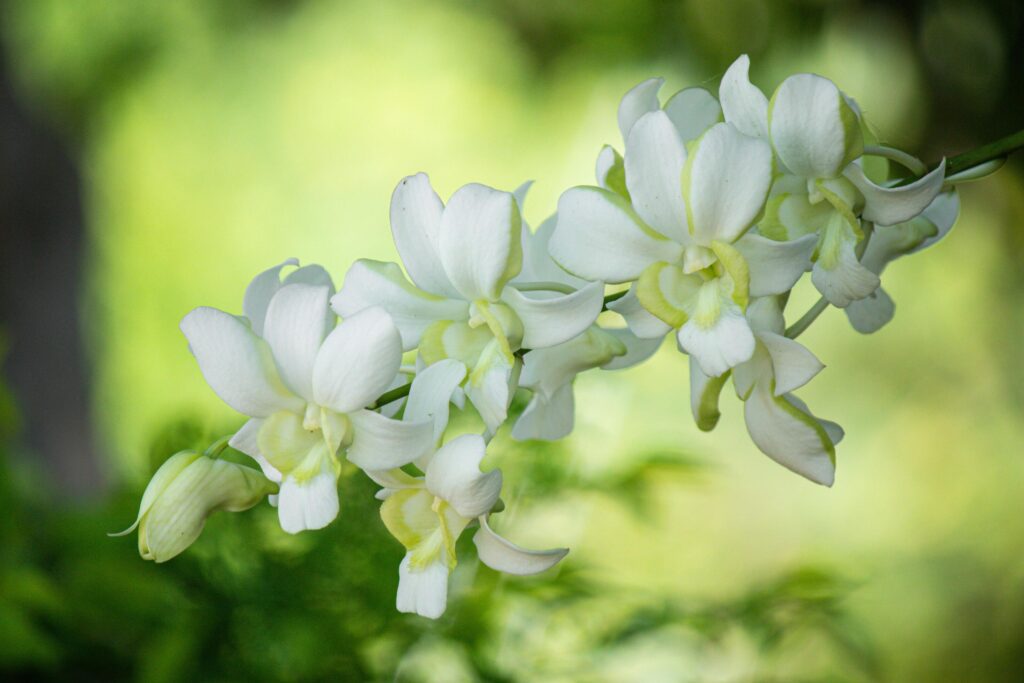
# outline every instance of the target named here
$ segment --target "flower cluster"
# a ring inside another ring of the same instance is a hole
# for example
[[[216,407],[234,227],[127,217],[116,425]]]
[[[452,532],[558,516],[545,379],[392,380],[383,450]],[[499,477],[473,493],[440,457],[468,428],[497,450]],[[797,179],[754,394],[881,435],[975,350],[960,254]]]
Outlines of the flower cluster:
[[[501,471],[480,471],[489,443],[507,421],[514,393],[529,392],[529,402],[510,429],[513,439],[560,439],[573,430],[574,378],[588,369],[623,369],[651,357],[669,333],[689,359],[692,414],[700,430],[712,430],[718,420],[718,395],[731,377],[752,441],[768,457],[814,482],[832,485],[841,427],[815,416],[794,393],[824,368],[814,354],[794,339],[828,304],[844,309],[857,332],[872,333],[891,319],[895,305],[879,284],[888,262],[933,244],[951,230],[960,204],[943,162],[929,172],[917,158],[878,143],[856,103],[826,78],[806,73],[787,77],[769,98],[749,82],[746,55],[725,72],[717,98],[703,88],[684,89],[661,103],[661,79],[647,80],[626,93],[617,111],[624,151],[606,145],[597,157],[596,184],[564,191],[555,214],[533,231],[521,217],[529,183],[510,193],[477,184],[464,185],[444,203],[423,173],[399,181],[391,200],[390,227],[403,265],[362,259],[350,266],[339,291],[324,268],[290,260],[257,275],[244,294],[241,316],[210,308],[195,308],[180,324],[204,377],[222,401],[249,418],[228,443],[257,462],[262,471],[190,452],[175,455],[159,470],[144,494],[138,521],[142,557],[162,562],[181,552],[197,537],[207,514],[217,509],[243,510],[269,495],[285,532],[324,528],[339,514],[338,479],[348,461],[380,486],[382,522],[407,551],[399,567],[398,610],[436,617],[444,612],[457,537],[472,524],[480,561],[513,575],[541,572],[557,564],[567,550],[525,551],[492,531],[489,515],[501,509]],[[790,292],[806,272],[822,301],[787,330],[785,316]],[[448,435],[451,407],[480,416],[478,433]]]

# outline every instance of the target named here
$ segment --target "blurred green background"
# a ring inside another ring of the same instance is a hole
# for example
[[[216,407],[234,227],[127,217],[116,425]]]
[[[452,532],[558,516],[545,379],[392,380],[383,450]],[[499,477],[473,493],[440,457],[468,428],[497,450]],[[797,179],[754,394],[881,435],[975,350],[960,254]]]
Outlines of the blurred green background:
[[[509,189],[535,178],[525,215],[535,226],[552,211],[561,189],[591,182],[594,158],[603,142],[621,146],[614,111],[625,90],[653,74],[668,78],[664,94],[694,83],[711,88],[737,54],[751,53],[753,80],[769,92],[787,73],[808,69],[830,77],[857,100],[885,140],[933,162],[1011,132],[1024,125],[1024,8],[1018,1],[894,3],[816,0],[630,0],[208,1],[10,0],[0,5],[0,239],[0,356],[5,358],[0,413],[0,674],[8,680],[795,681],[1024,681],[1024,305],[1024,179],[1019,158],[993,178],[965,187],[959,227],[937,248],[893,265],[882,280],[899,307],[894,322],[870,338],[855,334],[840,311],[829,310],[803,339],[829,367],[802,395],[816,412],[845,426],[834,489],[818,488],[762,457],[745,435],[740,404],[726,391],[719,429],[703,435],[690,423],[686,363],[669,344],[647,365],[622,373],[590,373],[577,382],[577,432],[560,444],[516,444],[501,436],[489,461],[505,470],[507,511],[495,523],[523,545],[572,547],[561,569],[531,580],[497,576],[462,548],[448,613],[435,623],[393,611],[400,547],[386,535],[365,476],[344,478],[342,515],[327,531],[288,537],[266,504],[246,514],[214,516],[197,545],[166,566],[142,562],[132,540],[103,536],[128,524],[149,476],[169,454],[228,432],[241,422],[205,385],[176,326],[197,304],[237,311],[251,275],[290,256],[325,264],[339,282],[355,257],[395,258],[386,217],[390,193],[401,176],[426,170],[443,197],[469,180]],[[814,296],[801,290],[791,310],[801,312]]]

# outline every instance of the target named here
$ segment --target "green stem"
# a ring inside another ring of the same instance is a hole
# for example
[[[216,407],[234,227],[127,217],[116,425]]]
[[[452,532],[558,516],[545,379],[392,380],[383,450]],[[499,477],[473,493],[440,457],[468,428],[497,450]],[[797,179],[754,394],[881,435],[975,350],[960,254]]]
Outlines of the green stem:
[[[410,393],[412,382],[390,390],[381,395],[369,409],[376,409],[405,397]]]
[[[1003,158],[1014,152],[1024,148],[1024,129],[1003,138],[947,159],[946,175],[951,175],[999,158]]]
[[[785,331],[785,336],[791,339],[795,339],[807,329],[829,306],[829,302],[825,297],[821,297],[802,317]]]
[[[608,304],[618,300],[625,296],[628,292],[628,290],[625,290],[611,294],[605,296],[603,302],[602,311],[608,310]]]
[[[204,452],[204,456],[213,459],[217,459],[220,455],[228,446],[231,436],[224,436],[219,439],[209,446]]]

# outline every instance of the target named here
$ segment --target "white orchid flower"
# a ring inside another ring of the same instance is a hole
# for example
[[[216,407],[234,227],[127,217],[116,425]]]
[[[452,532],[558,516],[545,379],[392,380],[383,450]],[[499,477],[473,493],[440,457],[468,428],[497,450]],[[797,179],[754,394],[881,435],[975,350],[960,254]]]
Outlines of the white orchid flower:
[[[873,293],[879,285],[878,277],[859,262],[855,246],[865,236],[859,218],[881,226],[907,221],[920,213],[940,191],[944,180],[945,162],[915,182],[897,188],[879,186],[866,177],[861,158],[865,152],[881,153],[881,148],[866,149],[863,122],[856,104],[826,78],[812,74],[796,74],[786,79],[776,90],[770,101],[749,80],[749,58],[743,54],[729,68],[721,81],[719,95],[726,120],[745,133],[770,141],[779,163],[782,184],[802,186],[785,194],[773,191],[785,205],[774,210],[794,220],[803,216],[809,221],[789,233],[821,235],[811,281],[832,304],[842,308]],[[899,152],[899,158],[910,157]]]
[[[378,495],[384,499],[381,509],[381,517],[389,531],[407,550],[399,568],[399,584],[396,603],[399,611],[437,619],[446,609],[449,575],[456,565],[456,541],[466,527],[477,518],[481,526],[474,538],[481,561],[496,570],[521,575],[538,573],[552,567],[567,554],[568,550],[529,551],[518,547],[493,532],[487,522],[487,515],[498,502],[502,483],[501,473],[497,469],[483,474],[479,469],[486,447],[483,436],[468,434],[454,438],[434,453],[425,465],[425,477],[414,477],[399,469],[386,472],[367,472],[384,488]]]
[[[676,328],[679,347],[694,356],[707,375],[718,376],[751,357],[755,343],[743,313],[749,297],[787,292],[807,269],[815,240],[812,236],[783,244],[747,232],[762,211],[771,181],[771,150],[766,142],[742,134],[728,123],[717,123],[687,148],[665,111],[652,111],[640,117],[629,132],[624,165],[631,203],[614,192],[594,187],[574,187],[559,199],[558,222],[550,244],[551,254],[561,265],[576,276],[616,283],[637,280],[629,294],[608,307],[622,314],[637,337],[657,338]]]
[[[960,204],[958,192],[954,189],[939,194],[921,215],[909,221],[891,226],[876,228],[861,260],[866,268],[880,276],[889,263],[899,258],[932,246],[948,234],[957,220]],[[891,320],[895,311],[895,304],[883,288],[879,288],[868,297],[854,302],[844,309],[851,324],[858,332],[869,334],[878,330]]]
[[[594,281],[571,293],[546,296],[509,283],[523,269],[522,224],[517,199],[510,193],[475,184],[462,186],[444,206],[424,173],[402,179],[392,196],[391,223],[395,243],[412,283],[408,281],[396,264],[359,259],[348,271],[343,288],[332,300],[333,309],[344,317],[370,306],[381,305],[393,315],[406,350],[419,347],[419,363],[428,365],[446,358],[455,358],[470,368],[464,390],[492,434],[505,420],[518,366],[515,352],[522,348],[545,348],[573,338],[590,325],[601,310],[604,285]]]
[[[338,324],[328,304],[331,293],[330,285],[285,281],[269,298],[258,336],[245,320],[213,308],[197,308],[183,318],[181,328],[208,384],[226,404],[251,418],[232,438],[230,444],[258,461],[269,479],[280,484],[278,506],[281,528],[290,533],[327,526],[336,516],[339,508],[337,485],[340,468],[339,454],[346,450],[348,459],[360,467],[385,468],[429,452],[433,443],[431,422],[398,421],[368,410],[400,371],[402,348],[399,332],[389,315],[379,307],[368,308]]]
[[[753,301],[746,312],[757,343],[752,359],[733,368],[732,378],[737,395],[744,401],[744,414],[748,432],[759,449],[781,465],[819,484],[831,486],[835,475],[835,446],[843,437],[843,430],[834,423],[816,418],[792,392],[808,383],[824,366],[806,347],[784,336],[784,322],[777,297],[765,297]],[[692,361],[690,371],[692,413],[699,428],[706,431],[714,427],[718,419],[718,396],[726,378],[710,378]]]
[[[641,117],[650,112],[663,111],[675,127],[684,144],[697,138],[713,125],[722,120],[722,110],[717,100],[707,90],[697,87],[686,88],[674,94],[662,106],[658,94],[664,83],[664,78],[651,78],[637,85],[623,96],[618,109],[618,122],[623,141],[627,141],[632,127]],[[610,145],[605,145],[598,155],[595,171],[597,182],[600,187],[616,192],[629,199],[629,191],[626,184],[623,157]]]
[[[219,509],[234,512],[248,510],[277,490],[277,486],[256,469],[230,462],[203,456],[194,451],[183,451],[172,456],[162,464],[150,481],[143,495],[136,520],[127,530],[111,536],[122,536],[139,528],[138,545],[141,558],[161,563],[171,559],[185,550],[199,537],[208,516]]]

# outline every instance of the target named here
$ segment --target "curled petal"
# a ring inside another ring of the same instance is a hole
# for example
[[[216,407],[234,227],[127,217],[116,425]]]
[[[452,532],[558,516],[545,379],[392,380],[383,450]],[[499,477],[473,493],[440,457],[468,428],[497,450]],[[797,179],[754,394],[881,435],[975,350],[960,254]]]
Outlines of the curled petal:
[[[871,294],[864,298],[850,303],[844,310],[853,328],[861,334],[871,334],[879,330],[892,320],[895,310],[895,303],[883,288],[879,287]]]
[[[725,120],[733,125],[741,132],[749,136],[768,140],[768,117],[767,113],[768,101],[764,94],[749,81],[749,57],[744,54],[737,58],[723,76],[719,89],[719,96]]]
[[[404,414],[403,420],[412,422],[431,421],[434,426],[434,436],[435,442],[439,441],[447,427],[449,415],[449,405],[467,373],[466,365],[454,359],[443,359],[429,366],[418,373],[412,383]]]
[[[720,415],[718,404],[720,394],[730,373],[724,373],[718,377],[710,377],[702,371],[699,364],[693,356],[689,358],[691,411],[696,425],[703,431],[710,431],[714,429],[718,422]]]
[[[308,401],[313,400],[312,381],[314,364],[322,342],[335,321],[328,304],[331,292],[327,287],[302,284],[290,284],[282,287],[273,297],[268,307],[265,320],[264,337],[273,352],[274,359],[284,381],[294,392]]]
[[[760,235],[748,233],[736,242],[735,246],[748,264],[750,277],[749,294],[753,297],[769,296],[788,292],[811,266],[811,258],[818,242],[817,235],[807,235],[794,240],[783,242],[768,239]]]
[[[512,287],[507,287],[502,298],[515,312],[522,322],[524,330],[522,344],[524,348],[537,349],[557,345],[577,336],[593,324],[602,309],[604,286],[599,282],[591,282],[572,294],[555,296],[550,298],[532,298]]]
[[[361,410],[348,414],[354,430],[352,443],[347,452],[347,460],[364,470],[384,470],[398,468],[430,453],[434,445],[434,426],[431,420],[408,421],[392,419],[368,410]]]
[[[715,322],[709,326],[703,325],[695,318],[688,321],[680,328],[677,337],[680,348],[695,359],[704,373],[712,377],[719,377],[731,368],[750,359],[754,352],[755,340],[748,324],[742,312],[737,306],[726,304]]]
[[[768,331],[761,331],[756,337],[764,345],[771,359],[775,384],[775,395],[780,396],[794,391],[807,383],[825,367],[811,351],[796,341]]]
[[[526,550],[503,538],[492,530],[486,517],[480,517],[480,527],[473,539],[478,551],[479,558],[487,566],[498,571],[516,575],[530,575],[542,572],[552,567],[568,554],[568,548],[563,548],[540,551]]]
[[[626,295],[610,303],[608,308],[622,316],[626,322],[631,332],[637,337],[643,339],[654,339],[660,342],[672,328],[660,318],[655,316],[644,307],[637,294],[638,285],[633,284]]]
[[[513,427],[511,436],[518,441],[533,440],[555,441],[568,436],[573,429],[575,405],[572,382],[560,385],[551,395],[536,390]]]
[[[945,171],[945,159],[933,171],[910,184],[893,188],[887,188],[876,185],[865,175],[863,169],[857,164],[850,165],[843,174],[853,183],[865,198],[865,202],[862,215],[865,220],[871,221],[880,226],[888,226],[910,220],[924,211],[940,192],[944,183]]]
[[[434,495],[448,502],[460,516],[472,518],[484,514],[492,509],[497,502],[502,487],[502,476],[499,469],[484,473],[480,471],[480,464],[485,454],[486,446],[483,438],[475,434],[465,434],[448,442],[434,454],[427,469],[425,481],[427,489]]]
[[[646,113],[660,109],[658,93],[664,82],[664,78],[651,78],[637,85],[624,95],[619,105],[617,117],[619,127],[623,140],[627,139],[634,124]]]

